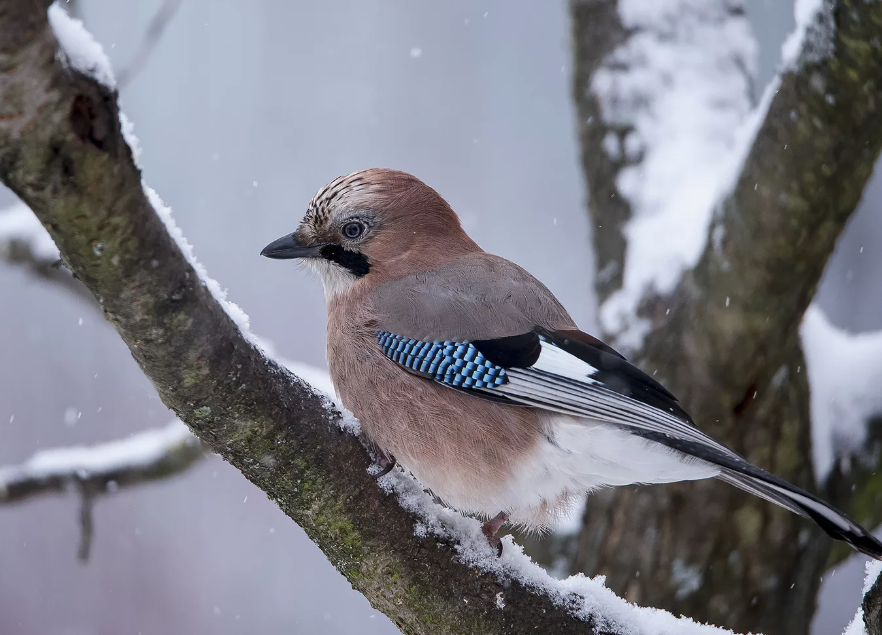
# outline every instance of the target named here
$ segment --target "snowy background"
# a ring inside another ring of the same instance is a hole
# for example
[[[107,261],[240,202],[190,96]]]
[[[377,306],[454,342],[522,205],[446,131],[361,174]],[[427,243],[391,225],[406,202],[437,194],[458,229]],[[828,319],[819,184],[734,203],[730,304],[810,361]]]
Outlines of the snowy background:
[[[121,102],[145,149],[140,159],[147,179],[170,206],[201,261],[250,315],[253,331],[272,341],[281,356],[323,366],[325,308],[318,281],[256,255],[265,243],[293,229],[315,191],[332,177],[368,166],[394,167],[412,172],[440,191],[460,214],[467,229],[484,248],[519,262],[550,286],[585,330],[595,329],[589,232],[570,95],[569,23],[565,3],[447,1],[443,3],[340,0],[324,3],[185,0],[144,69],[122,91]],[[0,634],[88,635],[94,633],[395,633],[394,627],[346,583],[300,530],[234,469],[212,458],[176,480],[124,492],[97,502],[95,541],[89,563],[77,563],[77,500],[71,496],[0,509]],[[0,265],[0,465],[21,462],[38,449],[108,440],[167,423],[169,415],[117,336],[92,308],[14,268]],[[875,179],[841,242],[821,288],[820,303],[833,323],[853,331],[882,328],[882,298],[873,282],[882,278],[882,181]],[[161,0],[78,0],[78,10],[117,68],[127,66]],[[748,0],[748,13],[761,49],[757,95],[773,73],[783,39],[793,26],[792,5],[781,0]],[[852,617],[860,594],[863,567],[856,559],[828,577],[814,632],[838,633]],[[0,209],[16,200],[0,190]]]

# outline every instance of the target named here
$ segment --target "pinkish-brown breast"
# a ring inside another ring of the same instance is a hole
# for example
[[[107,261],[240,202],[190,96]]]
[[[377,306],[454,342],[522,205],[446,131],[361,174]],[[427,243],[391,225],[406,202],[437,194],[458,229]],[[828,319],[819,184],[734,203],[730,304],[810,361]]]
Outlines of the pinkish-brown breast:
[[[368,303],[352,297],[348,302],[337,302],[329,316],[327,353],[331,376],[343,405],[357,416],[365,434],[378,448],[390,454],[438,496],[459,509],[497,513],[491,508],[500,488],[511,479],[515,466],[534,453],[541,438],[542,426],[540,415],[532,409],[502,405],[462,393],[407,372],[383,355],[374,337],[379,325]]]

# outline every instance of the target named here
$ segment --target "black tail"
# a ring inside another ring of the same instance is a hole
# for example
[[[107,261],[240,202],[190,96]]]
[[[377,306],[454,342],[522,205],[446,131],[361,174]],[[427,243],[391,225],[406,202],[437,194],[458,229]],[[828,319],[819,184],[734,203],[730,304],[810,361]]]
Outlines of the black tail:
[[[846,542],[859,552],[882,561],[882,543],[869,532],[840,511],[813,495],[768,472],[754,466],[733,452],[729,453],[698,443],[642,430],[635,433],[689,455],[719,466],[722,470],[718,478],[741,489],[777,504],[795,513],[814,521],[832,537]]]
[[[812,519],[828,534],[832,537],[846,542],[859,552],[878,560],[882,560],[882,543],[869,532],[840,511],[813,495],[773,475],[748,464],[749,469],[737,469],[725,468],[718,478],[733,485],[777,504],[793,512]]]

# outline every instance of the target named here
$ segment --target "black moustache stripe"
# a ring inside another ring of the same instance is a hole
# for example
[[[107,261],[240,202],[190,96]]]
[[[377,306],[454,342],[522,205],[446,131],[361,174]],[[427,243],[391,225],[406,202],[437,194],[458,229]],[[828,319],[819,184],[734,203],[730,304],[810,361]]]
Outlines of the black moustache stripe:
[[[320,253],[322,257],[343,267],[357,277],[362,277],[370,272],[370,264],[367,258],[362,254],[358,252],[346,250],[341,245],[331,244],[321,248]]]

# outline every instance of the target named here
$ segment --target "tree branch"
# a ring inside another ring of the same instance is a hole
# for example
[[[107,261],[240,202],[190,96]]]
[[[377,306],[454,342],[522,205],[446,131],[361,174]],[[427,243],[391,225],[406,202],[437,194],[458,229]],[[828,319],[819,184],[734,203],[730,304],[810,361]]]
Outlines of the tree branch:
[[[90,518],[91,503],[96,496],[111,494],[123,488],[163,479],[186,471],[204,455],[203,444],[182,424],[176,420],[161,430],[150,430],[138,433],[124,440],[117,440],[88,447],[69,447],[39,452],[23,464],[16,466],[0,466],[0,504],[15,503],[37,496],[76,490],[84,500],[82,519]],[[97,309],[98,305],[88,289],[62,266],[57,246],[31,210],[20,202],[0,211],[0,258],[11,264],[23,264],[42,279],[73,293]],[[334,390],[328,373],[313,366],[273,356],[277,361],[322,392],[333,398]],[[271,354],[272,344],[263,341],[259,344],[266,354]],[[84,540],[80,558],[87,558],[89,541]]]
[[[91,548],[94,532],[94,520],[93,516],[94,500],[94,495],[84,490],[80,492],[80,507],[78,516],[80,531],[80,539],[77,556],[81,562],[87,561],[91,552]]]
[[[42,495],[74,491],[80,498],[79,522],[81,533],[78,557],[82,562],[88,560],[93,536],[93,509],[95,500],[99,497],[112,494],[122,489],[167,478],[186,471],[205,455],[202,443],[179,421],[173,421],[164,428],[140,432],[128,438],[86,447],[69,447],[38,452],[22,465],[0,467],[0,505],[22,502]]]
[[[20,465],[0,467],[0,504],[18,503],[41,495],[75,490],[82,494],[94,497],[116,492],[121,489],[169,477],[185,471],[205,455],[203,446],[180,421],[174,421],[164,428],[140,432],[128,438],[84,447],[71,447],[40,451]]]
[[[855,0],[818,4],[821,10],[788,41],[784,69],[751,117],[741,108],[748,93],[749,46],[737,38],[739,15],[730,2],[626,3],[572,0],[576,65],[575,86],[585,173],[591,187],[590,212],[594,220],[599,277],[597,285],[605,334],[631,349],[639,363],[667,383],[701,427],[756,463],[809,490],[817,490],[811,467],[809,390],[798,328],[836,239],[855,207],[882,147],[879,106],[882,102],[882,48],[876,38],[882,19],[882,5]],[[813,610],[819,576],[830,556],[830,540],[797,518],[718,484],[711,482],[604,493],[589,498],[575,569],[607,573],[610,587],[630,597],[742,630],[806,633]],[[839,474],[822,493],[848,512],[854,475]],[[709,144],[693,144],[695,131],[715,130]],[[689,56],[710,60],[716,74],[695,66]],[[637,4],[659,13],[655,20],[633,10]],[[620,544],[643,545],[622,559]],[[718,101],[706,98],[719,86],[729,86]],[[698,576],[700,587],[682,583]],[[691,239],[683,241],[684,227],[690,227]]]
[[[878,562],[871,561],[866,564],[862,602],[852,620],[846,628],[842,635],[882,635],[882,579],[879,575],[882,567]]]
[[[476,522],[440,508],[410,479],[400,474],[385,477],[407,509],[394,503],[367,473],[371,459],[356,437],[341,431],[342,417],[328,401],[263,354],[239,330],[245,316],[225,302],[215,283],[202,277],[185,241],[154,193],[145,189],[120,125],[115,92],[106,59],[95,53],[96,45],[56,6],[50,10],[55,35],[65,44],[65,56],[59,57],[55,38],[40,4],[31,0],[11,0],[0,5],[0,178],[31,208],[49,230],[66,263],[87,286],[165,402],[207,446],[239,469],[298,523],[356,589],[407,633],[600,633],[716,632],[663,613],[642,611],[617,599],[598,582],[584,579],[558,585],[510,545],[500,560],[489,550]]]
[[[862,635],[855,626],[863,623],[866,635],[882,635],[882,576],[880,576],[880,565],[873,563],[869,563],[866,568],[866,573],[864,585],[864,597],[861,605],[853,621],[846,630],[844,635]]]

